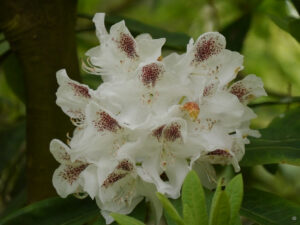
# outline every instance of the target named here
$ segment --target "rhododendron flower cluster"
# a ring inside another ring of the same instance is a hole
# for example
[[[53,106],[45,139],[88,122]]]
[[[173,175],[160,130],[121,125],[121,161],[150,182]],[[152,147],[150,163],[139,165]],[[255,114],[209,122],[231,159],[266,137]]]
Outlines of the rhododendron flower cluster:
[[[110,212],[128,214],[144,199],[151,202],[158,222],[163,210],[155,194],[158,191],[171,198],[178,198],[186,174],[192,169],[198,173],[204,185],[211,189],[215,184],[215,173],[212,164],[233,165],[235,171],[240,171],[239,162],[245,153],[245,144],[249,143],[248,136],[258,137],[259,133],[249,128],[250,120],[257,116],[247,105],[248,101],[266,94],[261,79],[253,75],[248,75],[244,79],[234,82],[238,72],[243,69],[243,56],[238,53],[225,49],[226,41],[220,33],[210,32],[203,34],[195,41],[191,39],[184,54],[173,53],[163,58],[161,49],[165,42],[164,38],[154,39],[148,34],[142,34],[134,38],[125,25],[124,21],[115,24],[107,31],[104,24],[105,14],[99,13],[93,18],[100,44],[86,53],[88,61],[83,67],[89,73],[101,76],[103,83],[95,90],[70,79],[65,70],[57,71],[57,78],[59,86],[57,93],[57,103],[70,118],[76,127],[72,136],[66,144],[56,139],[51,141],[50,150],[57,161],[61,164],[54,174],[53,183],[59,195],[63,197],[73,194],[89,196],[96,201],[107,223],[113,222]]]

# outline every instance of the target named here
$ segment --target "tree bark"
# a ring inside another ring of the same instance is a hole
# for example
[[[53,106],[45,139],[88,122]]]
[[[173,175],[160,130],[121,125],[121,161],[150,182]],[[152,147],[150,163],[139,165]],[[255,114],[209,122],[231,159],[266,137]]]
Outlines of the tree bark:
[[[75,37],[76,7],[76,0],[0,0],[0,28],[9,42],[12,50],[17,56],[21,64],[24,76],[26,92],[27,144],[27,177],[28,199],[30,203],[56,194],[52,185],[52,175],[55,169],[58,165],[53,158],[49,151],[49,144],[52,138],[59,138],[65,141],[66,137],[66,133],[72,131],[71,124],[67,118],[55,103],[56,98],[55,93],[58,87],[55,74],[58,69],[66,68],[69,75],[75,80],[79,80],[79,70],[77,58]]]

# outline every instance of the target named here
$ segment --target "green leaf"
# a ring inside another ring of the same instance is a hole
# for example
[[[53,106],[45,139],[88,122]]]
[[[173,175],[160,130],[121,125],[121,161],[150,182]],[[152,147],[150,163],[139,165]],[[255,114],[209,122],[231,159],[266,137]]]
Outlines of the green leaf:
[[[58,197],[44,200],[30,205],[26,207],[16,211],[0,219],[0,225],[81,225],[86,223],[96,225],[106,225],[105,221],[101,215],[100,216],[100,211],[95,202],[90,199],[79,200],[73,197],[69,197],[65,199],[59,198]],[[135,209],[130,215],[140,220],[144,220],[146,216],[146,206],[145,201],[142,201]],[[110,225],[117,225],[114,223]]]
[[[5,217],[0,219],[0,225],[65,225],[69,225],[82,224],[90,220],[95,217],[99,214],[99,210],[95,203],[91,199],[79,200],[72,197],[65,199],[56,197],[44,200],[30,205],[14,212]],[[104,220],[102,225],[105,225]]]
[[[237,219],[239,215],[239,212],[241,205],[243,197],[243,181],[241,173],[232,179],[226,187],[226,192],[229,198],[230,206],[230,210],[231,214],[230,219],[230,225],[235,225]]]
[[[243,159],[240,164],[243,166],[251,166],[263,164],[285,163],[290,164],[296,165],[300,165],[300,107],[293,109],[277,118],[275,118],[267,128],[261,130],[262,138],[250,138],[250,144],[246,146],[246,150],[245,155]]]
[[[209,225],[228,225],[230,220],[230,206],[229,199],[225,191],[223,189],[222,191],[221,182],[219,182],[218,186],[213,198],[210,212]]]
[[[23,72],[19,61],[15,54],[10,54],[5,60],[3,64],[4,72],[5,77],[8,84],[16,96],[24,103],[25,101],[25,88]]]
[[[177,225],[184,225],[184,221],[183,220],[177,211],[169,200],[163,194],[159,193],[157,193],[157,196],[159,200],[160,200],[162,204],[164,209],[171,218],[175,221]]]
[[[180,215],[181,217],[182,215],[181,213],[183,210],[181,198],[177,198],[179,199],[169,199],[169,200],[172,204],[176,210]],[[168,213],[164,210],[164,216],[166,220],[168,225],[176,225],[176,222],[170,217]]]
[[[197,174],[193,171],[191,171],[186,177],[183,185],[182,194],[183,216],[184,214],[184,223],[190,225],[207,225],[208,223],[208,218],[205,199],[205,195],[200,181]]]
[[[242,206],[240,211],[241,215],[242,215],[262,225],[295,225],[299,224],[300,214],[300,205],[291,202],[273,194],[259,190],[255,189],[250,189],[245,191],[245,194]]]
[[[261,7],[261,10],[269,16],[273,22],[279,26],[282,29],[289,33],[299,42],[300,42],[300,19],[294,15],[292,8],[294,7],[291,3],[290,1],[284,0],[265,0]]]
[[[249,12],[239,18],[229,25],[222,31],[221,32],[225,37],[226,38],[227,48],[234,51],[241,51],[243,46],[244,41],[246,37],[251,24],[252,16]]]
[[[111,216],[121,225],[145,225],[145,224],[136,219],[135,218],[120,214],[112,213]]]

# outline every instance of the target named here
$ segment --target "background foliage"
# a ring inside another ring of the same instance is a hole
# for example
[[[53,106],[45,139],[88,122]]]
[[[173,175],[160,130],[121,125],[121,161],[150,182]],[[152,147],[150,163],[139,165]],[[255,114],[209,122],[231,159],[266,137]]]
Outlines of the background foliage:
[[[196,38],[203,32],[218,30],[226,36],[228,49],[243,52],[245,69],[239,74],[238,79],[252,72],[262,78],[269,96],[250,103],[259,117],[252,122],[253,128],[261,129],[262,139],[252,139],[241,164],[245,189],[243,202],[240,211],[243,224],[281,225],[298,224],[300,220],[300,181],[298,177],[300,173],[300,89],[300,16],[300,0],[184,0],[88,0],[70,1],[53,1],[49,4],[45,1],[26,1],[19,0],[14,2],[3,0],[0,4],[0,216],[0,224],[95,224],[103,224],[103,220],[99,217],[96,206],[89,200],[80,201],[71,197],[65,200],[57,198],[45,199],[55,194],[51,185],[51,174],[56,165],[50,155],[48,148],[49,138],[64,137],[67,132],[72,130],[69,123],[56,121],[68,121],[54,104],[56,86],[55,71],[63,67],[72,68],[74,78],[95,88],[102,82],[99,78],[78,71],[77,57],[79,64],[88,49],[98,44],[91,18],[95,12],[107,12],[107,27],[124,18],[128,27],[134,35],[146,32],[155,37],[168,37],[163,53],[165,56],[171,51],[183,52],[190,37]],[[225,185],[234,175],[231,167],[217,167],[219,175],[225,178]],[[142,203],[133,214],[141,220],[145,220],[146,203]],[[38,112],[42,112],[46,115],[39,119],[34,116]],[[205,191],[206,201],[210,201],[212,194]],[[26,202],[43,201],[24,207]],[[172,201],[176,207],[183,208],[178,202]],[[33,15],[45,22],[38,23]],[[166,216],[169,225],[175,224]],[[23,20],[25,28],[32,23],[27,29],[23,29]],[[36,96],[46,97],[38,100]],[[46,124],[38,122],[46,120]],[[39,168],[44,164],[47,168]],[[222,204],[226,205],[226,199]]]

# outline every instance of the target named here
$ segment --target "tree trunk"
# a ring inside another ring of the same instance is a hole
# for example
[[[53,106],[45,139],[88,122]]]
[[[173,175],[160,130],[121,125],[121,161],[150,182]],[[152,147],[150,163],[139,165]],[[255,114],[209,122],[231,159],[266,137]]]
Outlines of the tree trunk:
[[[59,138],[65,141],[66,137],[66,133],[72,131],[71,124],[67,118],[55,103],[56,98],[55,93],[58,87],[55,74],[58,69],[66,68],[69,75],[74,79],[79,80],[79,71],[77,58],[75,37],[76,7],[76,0],[0,0],[0,28],[9,42],[12,50],[17,56],[21,64],[24,76],[26,92],[27,142],[27,153],[28,199],[30,203],[56,194],[52,185],[52,175],[55,169],[58,165],[53,158],[49,151],[49,142],[54,138]]]

